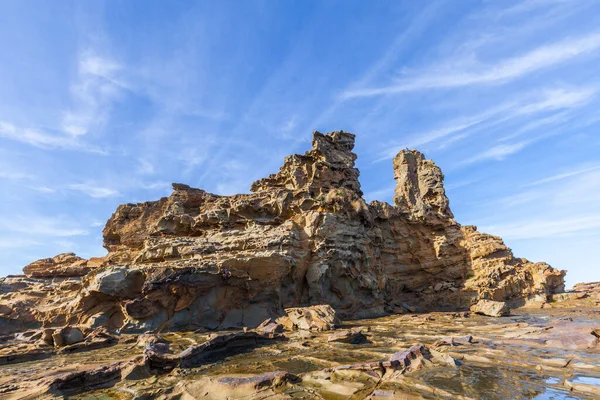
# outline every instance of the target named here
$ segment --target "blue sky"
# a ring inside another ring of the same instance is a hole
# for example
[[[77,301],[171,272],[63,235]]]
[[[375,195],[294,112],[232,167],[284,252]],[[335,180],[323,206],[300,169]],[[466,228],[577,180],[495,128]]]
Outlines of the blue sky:
[[[568,282],[600,280],[600,267],[596,253],[600,243],[600,2],[592,0],[458,1],[224,1],[212,2],[116,1],[70,2],[0,1],[0,187],[0,275],[16,273],[28,262],[69,250],[85,257],[104,254],[100,230],[118,204],[151,200],[170,194],[170,182],[182,182],[220,194],[247,192],[252,181],[277,171],[284,156],[308,150],[312,131],[346,130],[357,134],[358,165],[366,198],[390,201],[394,186],[391,159],[400,148],[418,148],[443,168],[452,209],[459,223],[476,225],[483,231],[502,236],[517,255],[569,270]]]

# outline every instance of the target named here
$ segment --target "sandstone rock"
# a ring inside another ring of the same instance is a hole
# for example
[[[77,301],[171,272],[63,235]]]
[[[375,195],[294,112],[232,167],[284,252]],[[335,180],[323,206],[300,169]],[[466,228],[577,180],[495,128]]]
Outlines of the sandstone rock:
[[[432,347],[437,348],[444,346],[453,346],[468,345],[473,343],[473,338],[470,334],[465,336],[457,337],[450,337],[441,339],[435,342]]]
[[[457,311],[480,299],[510,302],[511,307],[547,300],[549,295],[564,291],[564,271],[558,271],[543,263],[534,263],[513,256],[500,238],[478,232],[475,227],[462,227],[454,220],[444,188],[442,170],[416,150],[402,150],[394,160],[395,195],[393,205],[378,201],[365,204],[355,166],[354,135],[340,131],[324,134],[314,132],[311,149],[304,154],[286,157],[279,172],[251,184],[251,194],[220,196],[182,184],[173,184],[173,194],[156,201],[119,206],[102,231],[108,255],[104,259],[84,261],[69,253],[25,268],[31,276],[48,271],[44,276],[53,277],[73,274],[74,265],[92,269],[81,279],[61,282],[29,278],[8,278],[0,285],[0,332],[66,325],[73,322],[86,327],[100,326],[132,333],[167,330],[254,328],[266,319],[285,315],[283,310],[327,303],[340,318],[353,319],[381,316],[387,311],[402,311],[400,304],[409,304],[413,311]],[[329,330],[334,322],[315,322],[302,317],[296,324],[289,316],[282,325]]]
[[[167,340],[160,336],[152,333],[144,333],[146,334],[141,334],[137,336],[136,346],[145,348],[146,346],[150,344],[163,343],[167,344],[168,342]]]
[[[274,336],[283,332],[284,328],[282,324],[277,323],[276,321],[271,318],[269,318],[259,325],[256,329],[256,331],[264,335]]]
[[[337,318],[335,310],[330,305],[319,305],[303,308],[286,308],[287,316],[279,318],[278,321],[289,330],[297,329],[306,330],[315,330],[319,331],[335,329],[337,326],[341,325],[341,321]]]
[[[284,385],[291,377],[286,371],[275,371],[257,375],[239,374],[231,376],[211,377],[204,377],[191,381],[181,381],[175,391],[175,397],[183,399],[201,399],[213,400],[244,399],[255,400],[270,399],[274,400],[291,399],[291,397],[280,392],[277,388]]]
[[[248,377],[223,377],[217,380],[218,382],[232,387],[248,386],[253,389],[257,389],[261,387],[268,386],[279,385],[289,379],[290,375],[285,371],[274,371]]]
[[[396,187],[393,200],[395,206],[413,218],[420,219],[425,219],[429,217],[447,219],[453,218],[443,185],[444,176],[440,169],[430,160],[426,160],[423,154],[415,150],[401,150],[393,160],[394,174],[396,181]]]
[[[82,332],[79,328],[75,327],[65,327],[55,331],[52,336],[55,346],[59,347],[66,346],[81,342],[84,340],[84,336]]]
[[[392,367],[397,369],[400,368],[410,371],[417,370],[433,364],[453,366],[457,366],[456,361],[450,356],[428,348],[421,344],[415,344],[406,350],[395,353],[390,357],[390,362]]]
[[[184,368],[191,368],[235,354],[248,352],[275,339],[281,338],[281,336],[265,335],[252,331],[243,331],[227,334],[215,335],[205,342],[201,344],[191,346],[177,354],[170,354],[168,345],[165,343],[153,343],[147,344],[144,353],[144,358],[146,366],[152,371],[157,371],[157,373],[162,373],[170,371],[177,367]]]
[[[112,386],[121,380],[121,371],[127,362],[117,362],[112,364],[81,371],[70,372],[51,379],[48,385],[49,387],[48,392],[55,395],[67,396],[81,393],[85,391],[104,388]]]
[[[23,268],[23,272],[29,277],[42,278],[65,277],[69,277],[84,276],[99,265],[99,263],[91,263],[87,260],[77,256],[73,253],[63,253],[51,258],[41,259],[33,262]]]
[[[328,338],[328,342],[340,342],[354,344],[360,344],[365,343],[368,341],[367,337],[363,334],[361,329],[351,329],[349,330],[341,330],[333,332]]]
[[[479,302],[471,307],[470,310],[475,313],[493,317],[499,317],[503,316],[510,315],[510,309],[505,302],[501,302],[486,300],[479,300]]]
[[[112,267],[107,269],[97,272],[87,287],[88,291],[101,293],[110,296],[122,298],[130,298],[140,294],[144,281],[144,275],[141,271],[119,267]]]

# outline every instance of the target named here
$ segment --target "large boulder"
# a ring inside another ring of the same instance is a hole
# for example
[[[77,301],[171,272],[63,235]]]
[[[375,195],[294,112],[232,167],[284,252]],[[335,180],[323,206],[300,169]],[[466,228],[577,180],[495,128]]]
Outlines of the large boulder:
[[[52,335],[52,338],[55,346],[58,347],[66,346],[78,343],[83,341],[85,337],[83,333],[79,328],[75,327],[64,327],[64,328],[54,331]]]
[[[298,329],[303,330],[314,330],[318,331],[331,330],[341,325],[341,321],[337,318],[335,310],[329,305],[316,305],[316,306],[293,308],[286,309],[287,316],[282,317],[277,320],[280,323],[288,330]]]
[[[504,302],[486,300],[482,300],[472,306],[471,306],[470,310],[478,314],[494,317],[506,316],[510,315],[510,309],[506,303]]]
[[[145,279],[144,273],[139,270],[120,267],[110,267],[97,273],[92,279],[86,290],[92,292],[98,292],[110,296],[122,298],[132,298],[138,296],[141,292]]]

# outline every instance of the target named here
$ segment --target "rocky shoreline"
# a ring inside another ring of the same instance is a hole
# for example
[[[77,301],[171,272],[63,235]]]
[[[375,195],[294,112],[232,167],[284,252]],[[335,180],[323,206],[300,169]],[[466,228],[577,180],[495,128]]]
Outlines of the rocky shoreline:
[[[595,397],[600,376],[600,321],[595,309],[600,300],[600,284],[581,284],[568,293],[564,289],[564,273],[546,264],[515,257],[501,239],[455,222],[444,190],[442,170],[416,150],[401,150],[393,161],[396,187],[392,205],[380,201],[364,202],[355,166],[354,135],[340,131],[313,135],[312,150],[286,158],[279,172],[251,184],[251,194],[220,196],[175,183],[172,195],[156,201],[119,206],[102,231],[108,255],[87,260],[70,253],[36,261],[24,268],[24,275],[0,278],[0,399],[76,396],[83,398],[147,399],[246,398],[250,399],[483,398],[532,398]]]
[[[600,333],[600,315],[588,298],[587,308],[560,308],[548,303],[553,308],[512,310],[511,316],[491,317],[470,312],[406,314],[354,321],[338,321],[333,310],[325,306],[317,313],[310,309],[294,310],[294,322],[267,320],[256,329],[218,332],[176,332],[161,334],[113,334],[103,331],[82,332],[86,336],[78,343],[49,344],[42,331],[31,331],[2,337],[0,347],[0,399],[56,398],[151,399],[365,399],[459,398],[463,399],[546,398],[597,398],[600,394],[600,353],[598,345]],[[77,328],[63,329],[51,336],[71,334]],[[572,300],[565,300],[559,304],[564,307]]]

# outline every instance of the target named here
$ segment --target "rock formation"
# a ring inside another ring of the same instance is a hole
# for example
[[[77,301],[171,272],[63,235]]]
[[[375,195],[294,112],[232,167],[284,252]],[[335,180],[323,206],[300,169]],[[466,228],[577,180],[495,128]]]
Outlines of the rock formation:
[[[324,304],[331,305],[343,319],[379,316],[404,306],[422,310],[447,310],[466,309],[481,299],[505,301],[518,306],[532,300],[545,301],[548,295],[564,290],[564,271],[558,271],[543,263],[534,263],[515,257],[499,238],[477,232],[476,227],[463,227],[454,221],[444,189],[441,169],[417,151],[402,150],[394,160],[395,193],[393,205],[376,200],[368,204],[363,200],[353,151],[354,135],[340,131],[326,134],[314,132],[311,151],[287,157],[279,172],[251,184],[251,194],[220,196],[181,184],[173,184],[173,194],[153,202],[121,205],[109,219],[103,232],[107,256],[93,269],[90,261],[74,260],[74,254],[34,262],[26,268],[30,286],[43,284],[43,278],[82,276],[74,298],[51,307],[38,307],[29,318],[48,325],[69,323],[90,327],[102,326],[127,332],[169,329],[178,330],[256,327],[264,320],[284,315],[284,308]],[[11,304],[17,294],[3,288],[0,297],[0,318],[9,321],[23,312]]]
[[[84,276],[93,269],[101,266],[105,263],[103,258],[93,258],[89,260],[84,259],[72,253],[62,253],[52,258],[48,258],[35,261],[23,268],[23,272],[29,277],[38,278],[73,277]]]

